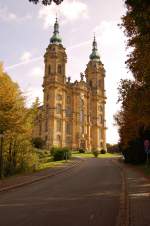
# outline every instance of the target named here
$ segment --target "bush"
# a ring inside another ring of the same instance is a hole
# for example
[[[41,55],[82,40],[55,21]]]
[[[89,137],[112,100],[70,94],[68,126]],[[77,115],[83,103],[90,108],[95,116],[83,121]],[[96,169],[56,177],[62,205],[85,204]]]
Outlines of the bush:
[[[85,150],[82,148],[80,148],[79,151],[79,153],[85,153]]]
[[[136,138],[138,139],[133,140],[129,142],[127,147],[123,147],[123,145],[120,145],[121,151],[124,157],[126,163],[130,163],[137,164],[143,163],[146,159],[146,155],[144,149],[143,140]]]
[[[51,155],[53,156],[53,160],[56,161],[65,160],[66,159],[70,159],[71,157],[71,152],[68,148],[64,147],[65,148],[59,148],[53,147],[51,150]]]
[[[70,159],[71,157],[71,151],[66,147],[62,148],[62,149],[64,153],[64,158],[65,160],[67,156],[67,159]]]
[[[58,147],[54,147],[54,146],[50,149],[50,153],[52,157],[54,153],[57,148]]]
[[[97,158],[99,154],[100,153],[96,150],[93,150],[92,152],[95,158]]]
[[[45,143],[46,142],[41,139],[43,138],[37,137],[36,137],[32,139],[32,143],[35,148],[42,149],[44,147]]]
[[[106,154],[106,150],[102,149],[100,153],[102,154]]]

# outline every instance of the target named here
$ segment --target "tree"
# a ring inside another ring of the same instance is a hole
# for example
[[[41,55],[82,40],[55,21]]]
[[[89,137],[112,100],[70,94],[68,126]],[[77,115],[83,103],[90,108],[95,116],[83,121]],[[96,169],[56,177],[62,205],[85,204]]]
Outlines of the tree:
[[[127,46],[132,48],[132,50],[128,56],[126,63],[128,67],[131,71],[133,75],[134,79],[132,81],[128,80],[121,80],[119,88],[119,102],[121,102],[121,110],[116,114],[115,119],[117,123],[119,129],[120,141],[120,146],[125,157],[127,161],[132,162],[139,162],[144,160],[144,151],[143,140],[146,138],[150,139],[150,101],[149,103],[150,95],[150,22],[150,5],[148,0],[126,0],[125,3],[127,7],[126,15],[122,19],[122,28],[124,28],[124,31],[128,38]]]
[[[128,38],[128,47],[132,47],[133,51],[129,54],[127,62],[126,61],[127,65],[133,74],[134,78],[138,80],[140,82],[146,82],[149,87],[150,83],[150,32],[150,22],[149,24],[150,18],[150,7],[149,0],[126,0],[125,3],[127,7],[127,12],[125,16],[123,16],[122,21],[123,21],[122,26],[125,30],[124,31]]]
[[[49,5],[53,2],[58,5],[62,3],[61,2],[64,0],[30,0],[28,1],[32,2],[36,4],[41,2],[43,5]]]
[[[31,142],[32,128],[32,124],[30,118],[29,110],[25,106],[25,99],[20,90],[17,84],[12,81],[8,74],[5,73],[2,68],[2,65],[0,65],[0,133],[3,134],[3,144],[0,148],[0,173],[5,175],[9,175],[14,173],[19,170],[24,170],[28,167],[31,162],[35,160],[35,154],[32,147]]]
[[[18,131],[22,132],[23,128],[23,124],[26,110],[24,106],[25,105],[25,101],[23,95],[22,97],[21,92],[17,84],[13,82],[12,81],[8,75],[1,70],[0,77],[0,130],[2,133],[6,133],[9,131],[14,132],[18,132]]]

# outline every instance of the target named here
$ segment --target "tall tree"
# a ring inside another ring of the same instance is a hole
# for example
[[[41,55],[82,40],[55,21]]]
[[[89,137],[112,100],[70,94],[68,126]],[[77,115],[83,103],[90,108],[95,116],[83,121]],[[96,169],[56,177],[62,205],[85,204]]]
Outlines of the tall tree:
[[[25,105],[24,99],[17,84],[13,82],[12,81],[8,75],[1,70],[0,77],[0,129],[2,133],[6,133],[8,131],[21,131],[23,127],[22,128],[23,124],[25,115],[25,109],[24,105]]]
[[[8,74],[4,72],[1,64],[0,69],[0,132],[3,136],[3,143],[1,139],[0,154],[0,176],[14,173],[17,170],[21,170],[26,169],[24,168],[28,166],[29,160],[30,162],[34,154],[32,150],[31,141],[32,124],[30,118],[29,110],[25,106],[25,99],[22,94],[17,84],[12,81]]]
[[[122,24],[125,30],[124,31],[128,38],[128,47],[132,47],[133,50],[131,52],[128,57],[127,64],[129,68],[132,72],[135,79],[141,82],[147,83],[148,87],[150,84],[150,4],[149,0],[126,0],[125,3],[127,7],[127,11],[126,15],[122,18],[123,23]]]
[[[128,80],[123,80],[120,82],[119,93],[120,94],[119,99],[121,103],[121,111],[116,114],[115,118],[119,128],[120,139],[122,148],[127,148],[126,157],[130,156],[130,160],[133,161],[135,155],[137,156],[138,149],[136,145],[140,140],[144,139],[146,133],[150,128],[150,69],[150,5],[148,0],[126,0],[125,2],[127,9],[126,15],[122,19],[122,28],[124,28],[124,31],[128,38],[128,42],[127,46],[132,49],[126,62],[127,66],[131,70],[134,79],[132,81]],[[143,152],[139,151],[139,159]],[[149,135],[148,135],[150,140],[150,133]]]

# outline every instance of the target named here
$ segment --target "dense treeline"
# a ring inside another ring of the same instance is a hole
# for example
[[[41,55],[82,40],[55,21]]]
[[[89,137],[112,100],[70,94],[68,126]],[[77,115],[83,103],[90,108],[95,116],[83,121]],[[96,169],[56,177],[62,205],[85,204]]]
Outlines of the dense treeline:
[[[2,65],[0,65],[0,170],[1,176],[5,176],[16,173],[18,171],[23,171],[31,167],[35,164],[37,160],[37,156],[32,146],[31,139],[33,123],[36,112],[37,104],[37,100],[29,110],[25,106],[25,99],[20,90],[17,84],[12,81],[8,74],[3,71]]]
[[[126,15],[122,19],[122,28],[124,28],[124,31],[128,38],[128,46],[131,50],[126,63],[133,75],[134,80],[121,80],[119,88],[119,102],[121,102],[121,110],[116,114],[115,118],[119,128],[120,140],[120,147],[124,155],[127,162],[139,163],[145,160],[144,144],[144,140],[146,139],[150,140],[150,7],[149,0],[126,0],[125,2],[127,9]]]

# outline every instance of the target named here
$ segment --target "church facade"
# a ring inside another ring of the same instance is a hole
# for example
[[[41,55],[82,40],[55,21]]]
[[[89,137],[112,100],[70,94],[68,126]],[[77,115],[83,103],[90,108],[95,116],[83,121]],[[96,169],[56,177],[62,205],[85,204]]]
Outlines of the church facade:
[[[97,48],[97,43],[95,37],[94,38],[92,52],[90,56],[89,61],[86,67],[85,74],[81,73],[80,76],[80,81],[71,82],[71,78],[66,76],[66,69],[67,57],[64,46],[63,47],[61,38],[59,34],[59,25],[57,19],[54,25],[54,31],[44,56],[45,70],[43,82],[43,89],[44,95],[43,106],[40,107],[36,118],[33,134],[34,137],[41,137],[45,142],[47,147],[50,148],[54,146],[63,147],[68,147],[75,150],[82,148],[88,151],[106,149],[106,141],[105,110],[106,97],[105,94],[104,85],[105,71],[102,63],[101,63]]]

